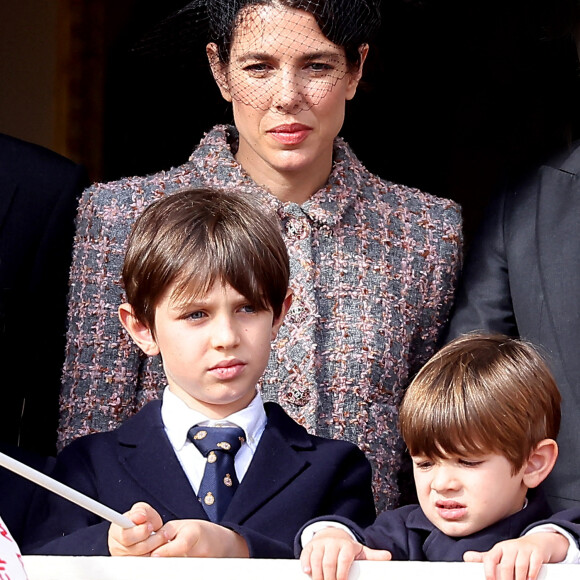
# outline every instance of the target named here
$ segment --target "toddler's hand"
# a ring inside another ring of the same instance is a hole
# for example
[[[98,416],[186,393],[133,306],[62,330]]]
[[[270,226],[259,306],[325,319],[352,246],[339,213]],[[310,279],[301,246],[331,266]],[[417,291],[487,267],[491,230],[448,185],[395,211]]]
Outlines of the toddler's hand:
[[[482,562],[484,566],[485,580],[536,580],[543,563],[560,562],[566,557],[569,545],[568,540],[562,535],[556,532],[543,532],[527,535],[516,539],[500,542],[487,552],[467,551],[463,556],[464,562]]]
[[[391,553],[385,550],[373,550],[357,542],[346,532],[340,529],[330,527],[317,532],[312,539],[303,549],[300,558],[303,571],[312,576],[312,580],[347,580],[353,560],[391,560]]]

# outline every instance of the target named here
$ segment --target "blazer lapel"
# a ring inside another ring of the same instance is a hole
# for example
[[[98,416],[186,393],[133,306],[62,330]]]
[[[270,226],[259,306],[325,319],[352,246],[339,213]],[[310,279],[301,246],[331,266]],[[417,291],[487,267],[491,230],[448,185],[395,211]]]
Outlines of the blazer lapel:
[[[268,414],[268,423],[249,468],[234,496],[223,519],[241,524],[257,510],[282,491],[295,477],[308,468],[309,463],[300,456],[299,448],[310,448],[312,444],[305,435],[306,431],[288,418],[278,406],[269,402],[266,407]]]
[[[570,383],[574,384],[580,371],[580,358],[577,351],[577,333],[580,326],[580,309],[578,305],[580,298],[580,203],[580,179],[577,174],[545,167],[542,172],[542,182],[538,189],[536,235],[537,252],[539,265],[540,279],[552,326],[550,330],[560,351],[561,361]]]
[[[136,483],[166,509],[170,518],[189,519],[209,519],[197,499],[165,434],[161,419],[160,402],[156,400],[145,407],[118,430],[119,460]],[[266,403],[268,422],[250,466],[224,516],[223,520],[241,524],[258,509],[283,490],[295,477],[308,468],[309,463],[300,456],[300,449],[312,447],[306,431],[289,418],[277,404]]]
[[[153,497],[159,504],[164,506],[172,519],[208,519],[193,490],[165,434],[160,415],[160,405],[151,403],[131,420],[124,424],[119,431],[119,460],[137,484]]]

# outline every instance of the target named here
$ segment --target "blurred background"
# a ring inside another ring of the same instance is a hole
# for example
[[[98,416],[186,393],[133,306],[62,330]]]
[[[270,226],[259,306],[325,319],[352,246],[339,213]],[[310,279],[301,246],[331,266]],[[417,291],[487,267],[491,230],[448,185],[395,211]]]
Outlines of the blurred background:
[[[571,33],[573,18],[569,6],[576,0],[422,0],[382,0],[383,24],[366,71],[365,84],[348,107],[347,119],[342,134],[368,168],[387,179],[413,186],[462,203],[468,243],[490,196],[508,180],[513,180],[577,138],[580,115],[580,82],[576,52]],[[231,121],[231,113],[213,83],[202,52],[188,63],[134,54],[130,48],[160,20],[186,3],[182,0],[21,0],[0,3],[0,131],[48,147],[86,166],[93,182],[152,172],[184,162],[203,135],[214,123]]]

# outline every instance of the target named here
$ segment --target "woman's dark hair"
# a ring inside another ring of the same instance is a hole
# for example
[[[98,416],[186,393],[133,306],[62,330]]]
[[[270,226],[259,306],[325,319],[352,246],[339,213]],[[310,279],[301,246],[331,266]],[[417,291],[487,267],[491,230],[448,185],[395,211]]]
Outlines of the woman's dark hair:
[[[349,65],[358,67],[360,60],[359,46],[369,42],[380,26],[379,0],[207,0],[208,15],[210,24],[210,40],[216,43],[221,61],[228,63],[232,38],[241,12],[244,8],[254,5],[273,5],[302,10],[312,14],[325,37],[335,44],[344,48]]]
[[[132,54],[144,57],[163,59],[171,58],[175,60],[190,62],[191,58],[199,57],[202,53],[200,48],[213,41],[218,47],[218,55],[222,63],[228,63],[232,38],[242,10],[253,5],[270,5],[298,9],[312,14],[325,37],[344,50],[350,68],[358,68],[360,61],[359,49],[361,45],[370,43],[380,27],[380,0],[193,0],[177,11],[167,17],[141,38],[132,48]]]

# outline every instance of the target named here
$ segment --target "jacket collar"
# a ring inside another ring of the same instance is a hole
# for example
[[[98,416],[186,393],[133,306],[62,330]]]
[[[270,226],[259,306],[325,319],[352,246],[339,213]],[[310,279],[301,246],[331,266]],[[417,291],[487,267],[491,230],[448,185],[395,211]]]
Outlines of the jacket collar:
[[[124,423],[116,432],[119,446],[119,456],[121,463],[138,485],[154,497],[167,511],[171,518],[188,518],[207,519],[205,512],[197,500],[187,478],[181,467],[165,433],[161,418],[161,401],[153,401],[145,406],[139,413]],[[286,487],[298,474],[307,469],[309,464],[300,454],[300,450],[313,448],[313,444],[306,430],[294,422],[276,403],[266,403],[265,407],[268,418],[268,422],[250,466],[224,517],[225,521],[241,524],[257,510]],[[151,476],[152,465],[156,470],[155,477]]]
[[[207,519],[205,512],[195,497],[190,484],[173,450],[165,433],[161,417],[161,401],[153,401],[145,406],[140,412],[121,425],[117,431],[119,460],[135,483],[153,496],[167,511],[167,517],[172,519],[195,518]],[[152,475],[152,468],[156,471]]]
[[[313,448],[313,444],[305,429],[288,417],[281,407],[275,403],[266,403],[265,407],[268,418],[267,424],[255,454],[249,468],[224,516],[224,520],[237,523],[242,523],[271,499],[278,494],[303,471],[308,468],[309,464],[300,454],[301,450]]]
[[[427,561],[461,561],[464,552],[468,550],[487,551],[500,541],[519,537],[529,526],[549,516],[551,512],[543,493],[538,490],[528,490],[528,504],[525,508],[498,522],[473,534],[463,537],[451,537],[444,534],[430,522],[419,507],[408,515],[407,526],[410,530],[414,530],[424,537],[423,552]]]
[[[537,190],[535,214],[536,226],[535,242],[538,259],[540,279],[552,329],[552,335],[558,343],[558,347],[569,384],[575,384],[580,367],[580,361],[576,351],[577,342],[569,338],[576,335],[580,322],[580,310],[578,306],[578,298],[580,294],[580,269],[576,260],[571,258],[580,256],[580,175],[550,166],[543,166],[540,171],[538,180],[535,186]],[[580,168],[579,147],[574,160]],[[572,161],[568,160],[564,166],[568,167]]]
[[[232,152],[236,147],[238,132],[234,126],[219,125],[206,135],[190,159],[203,157],[205,167],[216,176],[216,183],[229,183],[234,184],[246,193],[254,194],[277,212],[282,220],[289,217],[306,217],[314,222],[331,227],[337,224],[349,208],[353,206],[357,196],[357,192],[362,191],[373,177],[361,163],[341,137],[334,140],[333,167],[326,185],[313,194],[309,200],[301,205],[291,202],[282,202],[265,189],[257,185],[236,160]]]

